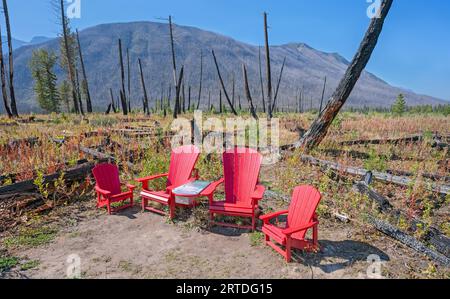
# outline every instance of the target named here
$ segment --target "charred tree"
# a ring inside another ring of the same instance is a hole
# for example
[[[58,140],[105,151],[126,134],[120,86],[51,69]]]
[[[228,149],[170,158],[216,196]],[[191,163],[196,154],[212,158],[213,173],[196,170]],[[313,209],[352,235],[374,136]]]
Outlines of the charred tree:
[[[87,73],[85,67],[82,51],[80,42],[78,28],[76,31],[77,41],[79,53],[80,62],[82,70],[83,79],[82,84],[84,90],[86,94],[86,98],[87,110],[88,113],[93,113],[92,104],[87,76]]]
[[[296,148],[303,148],[306,150],[310,150],[320,144],[326,135],[329,128],[335,118],[347,100],[354,87],[367,64],[376,45],[384,24],[386,18],[394,0],[383,0],[379,9],[379,15],[372,20],[357,52],[349,66],[344,76],[321,115],[316,119],[307,132],[296,144]]]
[[[76,78],[76,93],[79,104],[80,112],[83,116],[84,114],[84,109],[82,104],[82,100],[80,86],[79,75],[78,70],[75,70]]]
[[[184,66],[182,66],[180,72],[180,74],[178,78],[178,82],[176,84],[176,101],[175,106],[173,110],[173,117],[176,118],[180,111],[180,99],[181,87],[180,89],[183,80],[184,72]]]
[[[260,79],[261,93],[262,98],[263,112],[266,113],[266,108],[265,97],[264,88],[263,79],[262,70],[261,53],[261,47],[259,47],[259,52],[258,56],[259,64],[259,75]]]
[[[235,109],[230,99],[226,90],[226,88],[221,75],[219,66],[217,60],[214,50],[212,50],[212,54],[214,59],[214,61],[219,79],[221,85],[225,96],[230,107],[233,113],[233,114],[237,116],[238,114]]]
[[[5,19],[7,34],[8,47],[9,55],[9,77],[10,99],[10,104],[11,112],[15,118],[19,116],[17,108],[15,93],[14,84],[14,75],[13,54],[13,50],[11,30],[8,7],[6,0],[3,0],[3,8]]]
[[[71,61],[73,61],[69,44],[68,27],[68,20],[65,14],[64,0],[60,0],[60,5],[61,19],[63,30],[63,40],[67,65],[69,80],[71,83],[72,91],[72,95],[74,106],[75,113],[80,113],[79,104],[77,97],[76,90],[77,89],[76,84],[75,71]]]
[[[264,25],[265,41],[266,63],[267,88],[267,101],[269,116],[270,120],[273,117],[272,112],[270,108],[272,104],[272,84],[271,71],[270,52],[268,30],[267,14],[268,13],[264,12]]]
[[[199,84],[198,97],[196,109],[198,110],[200,107],[201,97],[202,93],[202,89],[203,71],[203,51],[201,51],[200,56],[200,80]]]
[[[120,38],[118,41],[119,54],[119,58],[121,77],[121,86],[120,97],[122,106],[122,110],[124,115],[128,115],[128,105],[126,96],[125,91],[125,76],[123,59],[122,50],[122,42]]]
[[[243,75],[245,92],[250,107],[250,111],[254,119],[258,120],[258,117],[253,104],[253,100],[251,94],[249,86],[247,71],[245,64],[243,64],[242,67],[243,71]],[[239,98],[239,106],[240,104],[240,96]]]
[[[0,63],[1,81],[2,93],[5,110],[9,118],[13,117],[9,104],[8,95],[6,84],[6,79],[5,66],[3,52],[2,42],[1,29],[0,32]]]
[[[141,82],[143,90],[143,96],[144,96],[143,100],[143,104],[144,114],[145,112],[148,116],[150,114],[149,105],[149,101],[146,86],[144,78],[142,66],[141,60],[139,57],[138,61],[140,73]]]
[[[276,108],[276,104],[279,92],[279,90],[282,79],[284,68],[285,68],[286,58],[284,58],[280,73],[277,83],[277,85],[275,95],[274,97],[272,106],[268,109],[270,109],[270,115],[272,115]]]
[[[116,107],[114,99],[113,91],[111,87],[110,89],[111,105],[112,109],[114,113],[117,113]]]
[[[128,98],[127,96],[128,102],[128,109],[131,113],[131,70],[130,61],[129,48],[127,48],[127,54],[126,52],[127,58],[127,84],[128,90],[127,88],[128,94]]]
[[[176,94],[175,103],[173,111],[173,117],[176,118],[179,112],[180,104],[180,85],[182,81],[177,79],[177,69],[176,62],[175,49],[174,42],[173,27],[172,18],[173,17],[169,16],[169,25],[170,41],[172,58],[173,76]],[[182,72],[180,70],[180,77]],[[169,103],[169,108],[170,106],[170,101]]]
[[[324,81],[322,93],[320,105],[319,112],[319,116],[322,112],[324,97],[326,89],[327,78],[325,75]]]

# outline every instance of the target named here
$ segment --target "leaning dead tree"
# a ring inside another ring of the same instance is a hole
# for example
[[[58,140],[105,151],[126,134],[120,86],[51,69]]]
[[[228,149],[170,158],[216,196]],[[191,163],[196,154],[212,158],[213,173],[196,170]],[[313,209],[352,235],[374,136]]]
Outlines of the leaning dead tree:
[[[148,116],[150,114],[149,105],[149,101],[146,87],[144,78],[142,66],[141,60],[139,57],[138,61],[140,73],[140,76],[143,90],[143,94],[144,98],[143,104],[144,114],[145,112]]]
[[[77,28],[76,33],[77,41],[79,53],[80,62],[82,71],[83,78],[82,83],[82,88],[86,94],[86,100],[87,110],[88,114],[93,112],[92,105],[88,81],[82,51],[80,42],[78,29]]]
[[[76,84],[75,71],[72,64],[73,60],[72,54],[69,43],[68,24],[68,20],[65,14],[64,0],[60,0],[60,6],[61,20],[63,32],[62,31],[63,39],[63,45],[64,49],[63,53],[65,57],[67,64],[67,69],[69,80],[71,84],[72,94],[72,98],[74,106],[75,113],[80,113],[80,111],[76,91],[77,89]]]
[[[322,112],[323,104],[326,88],[327,78],[325,75],[324,80],[324,82],[322,92],[320,105],[319,110],[319,116]]]
[[[263,112],[266,113],[266,107],[265,98],[264,89],[263,78],[262,71],[261,54],[261,47],[258,47],[259,51],[258,55],[259,67],[259,74],[260,80],[261,92],[262,100]]]
[[[9,78],[10,98],[10,102],[11,112],[15,118],[19,116],[17,108],[15,93],[14,84],[14,75],[13,54],[13,50],[11,30],[8,7],[6,0],[3,0],[3,8],[5,19],[7,34],[8,47],[9,55],[8,54],[9,60]]]
[[[111,102],[112,109],[114,113],[117,113],[115,102],[112,88],[110,88],[110,92]]]
[[[126,96],[125,85],[125,77],[124,66],[122,48],[122,42],[120,38],[118,41],[119,54],[119,58],[121,79],[121,84],[120,97],[122,106],[122,110],[124,115],[128,115],[128,105]]]
[[[0,63],[1,79],[1,83],[2,93],[5,110],[9,118],[13,117],[9,104],[7,89],[6,84],[5,63],[4,64],[3,49],[2,45],[1,26],[0,28]]]
[[[212,54],[214,59],[214,61],[216,68],[219,80],[222,87],[223,92],[231,109],[233,113],[233,114],[237,116],[238,114],[233,105],[233,104],[230,99],[224,83],[220,70],[217,60],[214,50],[212,50]],[[222,110],[222,107],[221,108]]]
[[[254,119],[258,120],[258,117],[255,108],[253,104],[253,100],[252,98],[248,80],[248,76],[247,71],[245,64],[242,64],[243,75],[245,92],[250,107],[250,111]],[[241,109],[240,97],[239,100],[239,105]]]
[[[304,136],[294,145],[298,148],[302,148],[309,150],[320,144],[326,135],[329,128],[335,118],[347,100],[354,87],[367,64],[376,45],[384,24],[386,18],[394,0],[383,0],[380,7],[378,16],[372,20],[358,50],[341,81],[324,110],[314,122]]]
[[[279,77],[277,83],[276,92],[275,90],[275,95],[274,97],[272,106],[270,108],[270,115],[272,115],[276,108],[277,98],[278,98],[279,90],[282,79],[283,74],[286,62],[286,56],[283,61]]]

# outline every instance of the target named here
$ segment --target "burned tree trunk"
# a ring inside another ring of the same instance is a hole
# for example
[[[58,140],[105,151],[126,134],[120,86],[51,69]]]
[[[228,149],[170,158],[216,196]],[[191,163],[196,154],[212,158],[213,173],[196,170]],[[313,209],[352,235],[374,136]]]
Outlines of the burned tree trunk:
[[[180,99],[181,87],[180,89],[183,80],[184,72],[184,66],[182,66],[180,71],[180,75],[179,76],[178,81],[176,84],[176,99],[175,106],[173,110],[173,117],[176,118],[180,111]]]
[[[189,84],[188,91],[188,111],[191,111],[191,87]]]
[[[69,79],[71,83],[73,100],[75,113],[80,113],[79,105],[76,93],[76,84],[75,71],[72,65],[72,60],[69,42],[67,23],[67,19],[65,15],[65,13],[64,0],[60,0],[61,18],[62,25],[63,29],[63,37],[65,53],[67,64]]]
[[[82,85],[86,93],[86,98],[87,110],[88,114],[93,112],[91,98],[90,94],[88,81],[83,56],[80,42],[78,29],[77,28],[76,33],[78,46],[80,61],[83,77]]]
[[[129,48],[127,48],[127,54],[126,52],[127,58],[127,76],[128,98],[127,96],[128,102],[128,109],[130,113],[131,111],[131,70],[130,61]]]
[[[175,86],[176,96],[175,103],[173,111],[173,117],[176,118],[179,112],[180,100],[180,85],[182,81],[183,80],[177,80],[177,73],[176,60],[174,44],[173,29],[172,18],[173,17],[169,16],[169,27],[171,51],[172,57],[173,77]],[[170,98],[169,100],[169,108],[170,106]]]
[[[202,92],[202,88],[203,72],[203,53],[201,50],[200,59],[200,78],[198,94],[198,99],[196,109],[198,110],[200,106]]]
[[[302,148],[309,150],[320,144],[326,135],[329,128],[335,118],[347,100],[355,85],[368,62],[380,36],[386,18],[394,0],[383,0],[379,12],[379,18],[374,18],[371,22],[359,49],[348,68],[344,76],[323,112],[313,123],[308,131],[296,145],[297,148]]]
[[[13,54],[13,50],[11,30],[8,7],[6,0],[3,0],[3,9],[5,17],[6,28],[7,32],[7,36],[9,55],[9,79],[11,112],[15,118],[19,116],[17,108],[15,93],[14,84],[14,77]]]
[[[119,60],[121,72],[121,88],[120,95],[123,113],[124,115],[128,115],[128,109],[127,100],[125,92],[125,76],[123,59],[122,50],[122,43],[121,39],[118,40],[119,54]]]
[[[277,84],[275,95],[274,97],[272,106],[268,109],[270,109],[270,115],[273,115],[273,111],[275,111],[277,98],[278,98],[279,90],[282,79],[282,77],[286,62],[286,58],[284,58],[280,73]]]
[[[5,110],[5,111],[10,119],[14,116],[13,115],[9,106],[8,95],[6,87],[6,80],[5,67],[3,53],[3,47],[0,46],[0,63],[1,81],[2,93]],[[0,31],[0,45],[2,45],[2,41],[1,30]]]
[[[82,99],[81,95],[80,86],[79,75],[78,70],[75,70],[76,78],[76,93],[79,104],[80,112],[83,116],[84,115],[84,111],[82,103]]]
[[[266,63],[267,86],[267,103],[268,107],[269,117],[271,119],[273,115],[270,107],[272,106],[272,85],[271,70],[270,53],[269,40],[268,33],[267,14],[268,13],[264,12],[264,23],[265,41]]]
[[[143,104],[144,114],[145,112],[148,116],[150,114],[149,105],[149,103],[147,91],[144,78],[142,66],[140,57],[138,60],[141,80],[143,90],[144,98]]]
[[[113,92],[112,88],[110,88],[111,103],[112,109],[114,113],[117,113],[117,111],[114,99]]]
[[[230,99],[226,90],[226,88],[221,75],[219,66],[217,60],[214,50],[212,50],[212,54],[214,59],[214,61],[218,75],[224,94],[231,109],[234,115],[238,115]]]
[[[326,89],[327,78],[325,75],[324,81],[322,93],[320,105],[319,112],[319,116],[322,113],[323,103],[325,93]]]
[[[248,79],[247,70],[245,64],[243,64],[242,67],[243,71],[243,75],[245,92],[250,107],[250,111],[254,119],[258,120],[258,117],[254,107],[252,98],[249,86]],[[241,107],[240,100],[240,96],[239,99],[239,104]]]
[[[263,112],[266,113],[266,107],[265,98],[264,89],[263,78],[262,71],[261,54],[261,47],[259,47],[259,52],[258,56],[259,62],[259,73],[261,89],[262,101],[263,108]]]
[[[219,113],[221,114],[223,113],[223,109],[222,96],[222,91],[223,90],[219,89]]]

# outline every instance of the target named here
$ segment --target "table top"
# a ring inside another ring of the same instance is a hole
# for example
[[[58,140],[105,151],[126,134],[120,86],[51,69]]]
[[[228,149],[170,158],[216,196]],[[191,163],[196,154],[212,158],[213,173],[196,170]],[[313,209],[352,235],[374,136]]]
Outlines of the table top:
[[[200,196],[201,192],[207,188],[212,182],[208,181],[204,181],[198,180],[196,181],[190,182],[181,186],[178,187],[172,190],[172,192],[175,196],[184,197],[195,197]]]

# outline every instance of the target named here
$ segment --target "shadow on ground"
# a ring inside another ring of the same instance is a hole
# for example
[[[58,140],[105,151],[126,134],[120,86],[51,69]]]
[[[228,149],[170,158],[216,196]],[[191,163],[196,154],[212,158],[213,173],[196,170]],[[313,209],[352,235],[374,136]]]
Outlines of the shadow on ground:
[[[321,251],[317,253],[307,253],[296,250],[295,255],[297,262],[310,266],[319,268],[326,273],[330,273],[350,267],[354,263],[360,261],[367,261],[369,256],[374,255],[378,256],[381,261],[389,261],[390,259],[386,253],[375,247],[366,243],[351,240],[337,241],[321,240],[319,242],[321,246]]]

